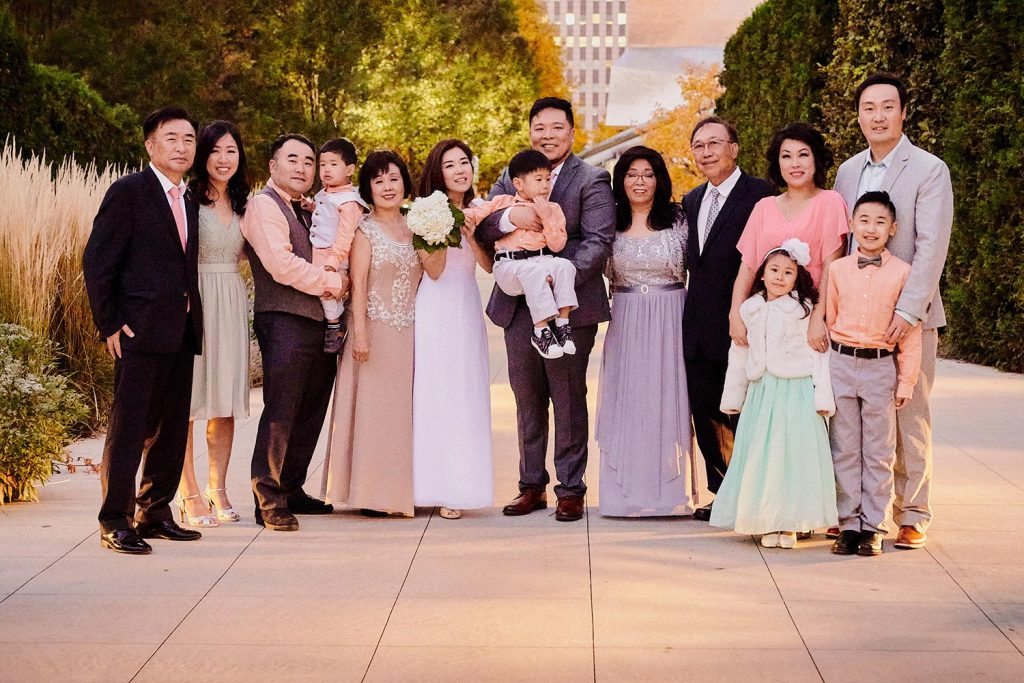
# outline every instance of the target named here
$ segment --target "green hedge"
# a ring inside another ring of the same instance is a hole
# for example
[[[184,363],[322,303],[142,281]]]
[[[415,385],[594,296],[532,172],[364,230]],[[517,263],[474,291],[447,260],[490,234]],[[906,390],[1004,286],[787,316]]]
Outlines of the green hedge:
[[[757,8],[725,45],[724,70],[720,80],[726,91],[717,102],[717,114],[738,124],[740,139],[740,165],[745,171],[766,178],[768,166],[763,153],[772,133],[786,122],[801,120],[817,123],[821,120],[820,104],[824,78],[820,68],[830,61],[833,48],[832,34],[838,11],[838,0],[769,0]]]
[[[1024,190],[1024,132],[1019,124],[1024,118],[1024,3],[1002,0],[840,0],[833,3],[766,0],[739,29],[726,46],[723,82],[728,89],[718,103],[718,112],[734,121],[741,131],[741,162],[747,170],[763,174],[761,155],[772,131],[793,119],[804,119],[821,125],[839,162],[865,147],[851,100],[858,83],[872,71],[891,71],[906,80],[910,91],[906,132],[915,143],[941,156],[949,165],[954,186],[955,220],[943,286],[949,323],[942,342],[942,354],[1024,373],[1024,210],[1020,209]]]
[[[944,294],[952,321],[943,339],[944,351],[956,357],[1024,373],[1024,210],[1021,203],[1024,196],[1024,89],[1024,4],[994,0],[946,0],[945,17],[947,46],[943,59],[943,79],[948,86],[946,125],[940,134],[941,154],[951,167],[956,205],[956,218],[945,276]]]
[[[73,154],[83,164],[94,160],[100,165],[115,163],[135,166],[144,155],[137,117],[127,107],[109,105],[79,77],[59,69],[30,62],[23,42],[17,34],[9,11],[0,6],[0,103],[0,131],[14,136],[20,148],[26,152],[45,153],[48,159],[59,161],[65,156]]]

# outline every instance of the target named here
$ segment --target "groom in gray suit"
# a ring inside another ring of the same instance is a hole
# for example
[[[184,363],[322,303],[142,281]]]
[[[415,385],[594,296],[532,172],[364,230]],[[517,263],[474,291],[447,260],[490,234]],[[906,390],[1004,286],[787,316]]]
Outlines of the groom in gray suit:
[[[887,248],[899,258],[911,264],[911,272],[900,297],[885,340],[896,345],[914,326],[922,325],[921,375],[911,401],[897,412],[897,455],[895,469],[894,519],[900,529],[894,546],[909,549],[925,546],[926,531],[932,516],[929,501],[932,466],[931,418],[928,400],[934,379],[939,328],[946,324],[939,286],[949,244],[953,215],[953,194],[948,167],[941,159],[913,145],[902,131],[906,115],[907,89],[899,79],[889,74],[872,74],[859,86],[855,95],[859,124],[869,147],[842,164],[838,171],[835,186],[851,208],[864,192],[881,190],[888,192],[897,210],[898,229]]]
[[[502,510],[507,515],[522,515],[547,507],[546,487],[550,480],[546,467],[549,404],[553,407],[555,428],[554,463],[558,484],[554,489],[557,497],[556,520],[573,521],[583,518],[586,486],[583,480],[588,456],[589,424],[586,399],[586,376],[589,356],[595,341],[598,323],[609,320],[610,312],[602,273],[615,235],[615,209],[609,174],[582,161],[571,152],[574,136],[574,119],[571,103],[559,98],[541,98],[533,104],[529,117],[531,146],[548,157],[552,167],[552,188],[549,200],[560,205],[566,218],[567,244],[558,255],[571,261],[577,270],[575,282],[579,307],[569,315],[576,353],[556,359],[544,359],[532,348],[533,322],[524,298],[509,296],[495,286],[486,311],[492,321],[504,329],[510,383],[516,399],[520,458],[519,496]],[[516,228],[541,231],[542,225],[535,211],[527,206],[517,206],[488,217],[476,228],[476,238],[490,245]],[[517,194],[506,169],[491,190],[490,197]]]

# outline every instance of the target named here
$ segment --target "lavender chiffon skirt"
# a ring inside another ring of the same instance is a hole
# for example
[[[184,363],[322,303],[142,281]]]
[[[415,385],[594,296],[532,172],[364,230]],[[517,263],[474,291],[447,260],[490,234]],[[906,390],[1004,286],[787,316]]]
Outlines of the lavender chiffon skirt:
[[[686,290],[657,291],[653,289],[647,293],[618,292],[614,295],[612,317],[605,339],[599,388],[596,433],[601,455],[599,511],[601,515],[630,517],[692,515],[695,499],[695,468],[682,341],[682,319]]]

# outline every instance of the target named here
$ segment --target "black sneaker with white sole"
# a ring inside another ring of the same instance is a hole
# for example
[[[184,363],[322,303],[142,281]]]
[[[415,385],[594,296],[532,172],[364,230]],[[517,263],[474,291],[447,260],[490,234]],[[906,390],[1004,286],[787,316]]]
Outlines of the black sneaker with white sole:
[[[531,336],[531,343],[541,356],[547,359],[553,359],[560,358],[564,353],[563,349],[556,341],[552,333],[548,327],[544,327],[540,331],[539,337],[536,329]]]
[[[575,354],[576,349],[572,334],[571,324],[567,323],[563,325],[555,325],[554,330],[555,339],[558,345],[562,347],[563,353],[571,355]]]

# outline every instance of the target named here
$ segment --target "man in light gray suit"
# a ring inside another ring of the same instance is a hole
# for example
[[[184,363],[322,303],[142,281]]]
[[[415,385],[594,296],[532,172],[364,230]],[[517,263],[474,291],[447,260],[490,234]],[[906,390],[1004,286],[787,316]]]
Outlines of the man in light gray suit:
[[[901,548],[920,548],[925,546],[927,528],[932,517],[929,501],[932,466],[931,420],[929,398],[934,379],[938,336],[937,329],[947,324],[938,287],[949,245],[953,214],[953,194],[948,167],[941,159],[913,145],[902,132],[906,115],[907,89],[899,79],[889,74],[872,74],[859,86],[855,94],[859,125],[870,147],[843,163],[837,174],[835,186],[851,208],[864,192],[880,190],[888,192],[897,210],[898,231],[887,246],[894,255],[911,264],[912,270],[896,306],[896,312],[886,333],[886,342],[898,343],[914,325],[922,325],[922,350],[921,375],[911,401],[897,413],[897,456],[895,468],[894,518],[900,529],[894,546]]]
[[[541,98],[534,103],[529,116],[531,146],[545,155],[552,164],[552,189],[549,199],[561,207],[566,219],[567,244],[558,255],[571,261],[577,270],[575,282],[579,307],[569,315],[576,353],[556,359],[543,359],[530,344],[534,324],[523,296],[511,297],[495,286],[486,311],[491,320],[504,329],[510,383],[516,399],[520,458],[519,496],[503,509],[505,515],[523,515],[547,507],[546,487],[550,480],[546,467],[549,404],[553,407],[555,428],[554,463],[558,484],[554,489],[557,497],[556,520],[573,521],[583,518],[586,487],[583,479],[588,455],[589,425],[586,397],[586,371],[599,323],[610,319],[608,299],[602,275],[615,235],[615,206],[608,172],[586,164],[572,153],[574,121],[571,103],[559,98]],[[517,228],[539,230],[543,228],[535,211],[527,206],[517,206],[488,217],[477,226],[476,237],[489,245]],[[506,170],[491,190],[490,197],[517,193]]]

